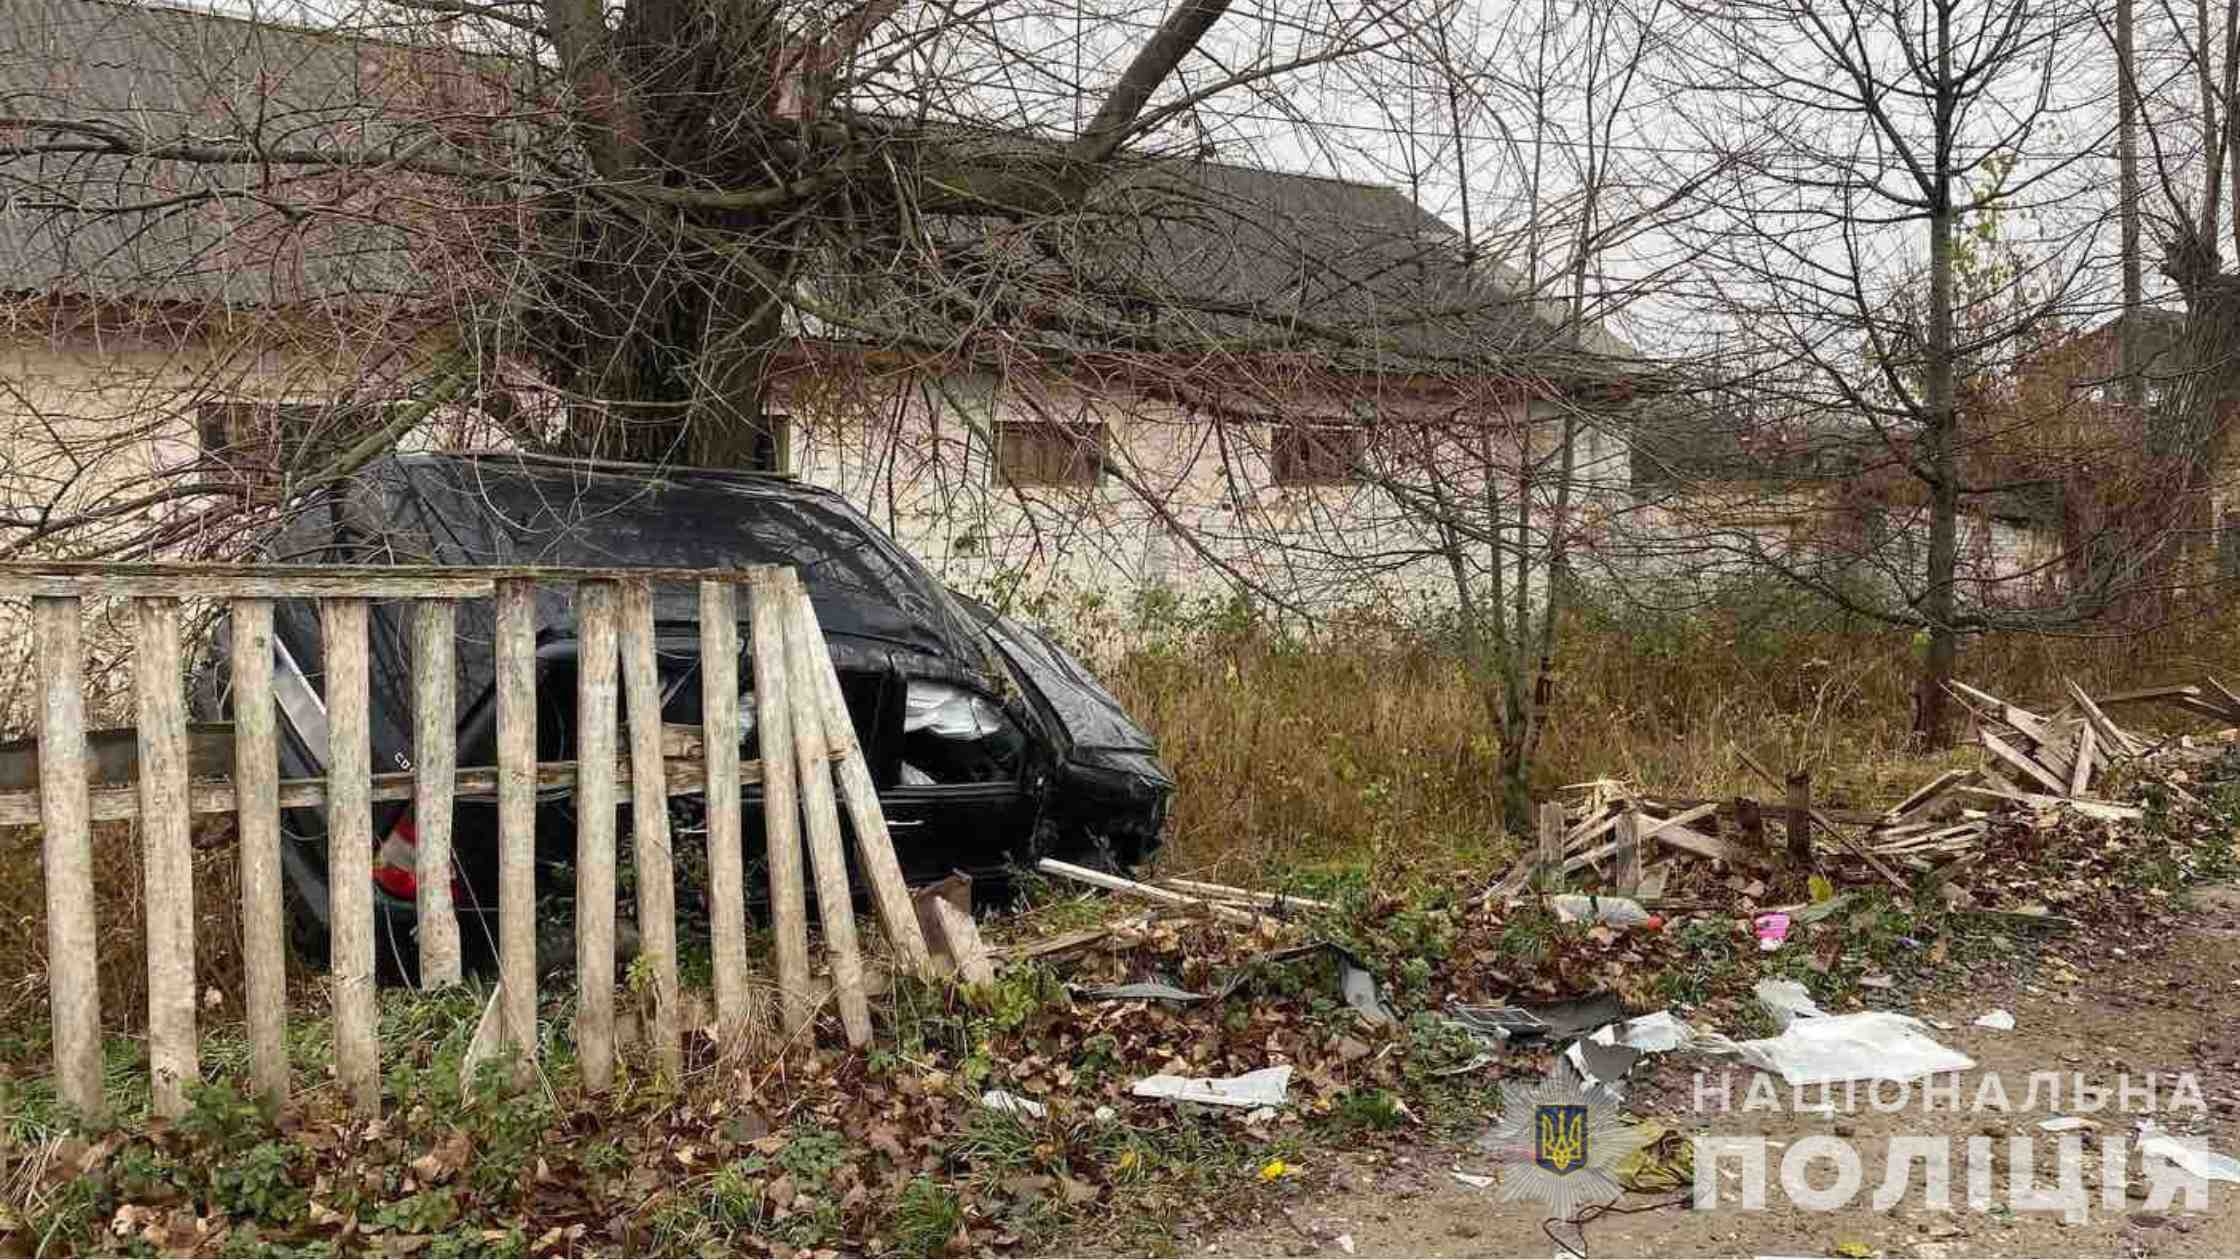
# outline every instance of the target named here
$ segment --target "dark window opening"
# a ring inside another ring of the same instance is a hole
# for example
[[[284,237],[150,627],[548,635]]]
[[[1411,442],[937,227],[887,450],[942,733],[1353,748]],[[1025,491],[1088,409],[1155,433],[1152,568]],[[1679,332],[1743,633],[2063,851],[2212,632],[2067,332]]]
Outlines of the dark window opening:
[[[755,472],[786,473],[791,468],[790,434],[790,415],[782,413],[766,413],[755,428],[749,466]]]
[[[1366,449],[1366,429],[1351,425],[1281,424],[1275,427],[1271,443],[1271,463],[1275,483],[1280,486],[1301,486],[1345,484],[1359,480]]]
[[[307,455],[330,444],[334,417],[329,406],[316,403],[221,400],[197,403],[195,414],[196,433],[203,454],[238,472],[277,473],[283,469],[294,469]]]
[[[1003,478],[1010,484],[1089,487],[1099,484],[1108,447],[1107,427],[1102,421],[1067,424],[1043,421],[1008,421],[995,423],[997,465]]]

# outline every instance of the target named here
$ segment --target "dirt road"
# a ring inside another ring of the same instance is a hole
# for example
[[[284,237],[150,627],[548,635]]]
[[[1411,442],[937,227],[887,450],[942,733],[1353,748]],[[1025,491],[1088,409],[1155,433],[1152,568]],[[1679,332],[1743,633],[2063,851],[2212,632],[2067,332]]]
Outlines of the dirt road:
[[[2100,1135],[2130,1132],[2134,1119],[2110,1106],[2089,1116],[2101,1126],[2086,1136],[2083,1176],[2091,1210],[2082,1223],[2064,1223],[2059,1213],[2012,1210],[2005,1154],[2009,1134],[2035,1137],[2038,1184],[2051,1186],[2054,1139],[2036,1126],[2058,1112],[2022,1109],[2030,1073],[2056,1071],[2104,1083],[2158,1073],[2158,1102],[2168,1102],[2176,1073],[2193,1073],[2208,1111],[2158,1114],[2173,1130],[2194,1130],[2219,1152],[2240,1152],[2240,905],[2240,898],[2207,898],[2207,908],[2132,932],[2096,924],[2056,943],[2023,980],[1966,978],[1953,988],[1894,1006],[1953,1027],[1935,1034],[1979,1064],[1960,1078],[1963,1104],[1976,1098],[1986,1073],[1997,1073],[2013,1109],[1876,1112],[1861,1094],[1856,1112],[1830,1115],[1794,1111],[1785,1084],[1779,1113],[1739,1111],[1755,1072],[1725,1061],[1673,1053],[1636,1070],[1629,1112],[1689,1134],[1762,1135],[1777,1166],[1782,1148],[1814,1133],[1852,1139],[1865,1167],[1861,1189],[1845,1208],[1809,1213],[1788,1204],[1773,1185],[1765,1210],[1654,1205],[1675,1196],[1628,1195],[1622,1206],[1649,1210],[1605,1216],[1586,1227],[1588,1255],[1836,1255],[1910,1257],[2109,1255],[2240,1256],[2240,1185],[2212,1184],[2206,1211],[2147,1210],[2136,1150],[2130,1156],[2126,1205],[2114,1212],[2101,1207]],[[1460,1185],[1451,1171],[1494,1175],[1490,1160],[1465,1143],[1342,1155],[1283,1191],[1260,1222],[1212,1237],[1175,1240],[1184,1254],[1411,1256],[1562,1255],[1543,1231],[1538,1204],[1500,1202],[1497,1189]],[[1939,1212],[1924,1205],[1918,1165],[1905,1198],[1882,1212],[1870,1206],[1884,1175],[1886,1138],[1900,1134],[1951,1139],[1953,1207]],[[1968,1207],[1965,1142],[1980,1134],[1999,1152],[1989,1209]],[[1695,1073],[1730,1071],[1736,1110],[1706,1114],[1693,1110]],[[1996,1006],[2013,1012],[2017,1028],[2005,1033],[1973,1026],[1973,1019]],[[1824,1187],[1833,1173],[1824,1161],[1812,1181]]]

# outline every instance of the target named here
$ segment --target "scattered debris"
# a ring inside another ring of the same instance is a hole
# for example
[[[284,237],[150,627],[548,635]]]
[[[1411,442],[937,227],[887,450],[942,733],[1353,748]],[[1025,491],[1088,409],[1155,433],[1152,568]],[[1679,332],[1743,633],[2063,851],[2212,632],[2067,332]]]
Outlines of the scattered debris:
[[[1131,1094],[1140,1097],[1248,1109],[1283,1105],[1287,1099],[1292,1066],[1282,1065],[1227,1078],[1191,1078],[1161,1074],[1138,1080],[1131,1086]]]
[[[2099,1128],[2098,1123],[2078,1117],[2057,1116],[2039,1122],[2037,1127],[2043,1131],[2057,1133]]]
[[[1272,950],[1253,956],[1234,969],[1212,997],[1224,1000],[1253,977],[1257,969],[1270,965],[1294,962],[1320,954],[1327,954],[1337,960],[1341,997],[1372,1026],[1396,1022],[1396,1016],[1384,1000],[1374,973],[1363,960],[1345,947],[1330,941],[1316,941],[1305,944]]]
[[[1613,993],[1599,992],[1584,997],[1547,1003],[1531,1008],[1512,1006],[1493,1007],[1450,1004],[1447,1014],[1470,1032],[1499,1041],[1536,1041],[1561,1042],[1628,1019],[1622,1003]]]
[[[1973,1026],[2000,1031],[2013,1031],[2016,1026],[2015,1018],[2010,1012],[2002,1008],[1995,1008],[1974,1019]]]
[[[1778,1074],[1794,1086],[1865,1080],[1907,1081],[1936,1074],[1969,1070],[1976,1065],[1970,1057],[1937,1043],[1918,1019],[1892,1012],[1865,1011],[1846,1014],[1794,1019],[1778,1037],[1725,1043],[1747,1063]],[[1708,1035],[1703,1041],[1707,1048],[1719,1049]]]
[[[1791,917],[1785,913],[1769,913],[1758,916],[1753,923],[1760,950],[1764,952],[1777,951],[1787,939],[1791,925]]]
[[[2154,1156],[2175,1165],[2190,1175],[2206,1181],[2240,1182],[2240,1161],[2209,1149],[2203,1140],[2182,1138],[2162,1130],[2150,1122],[2142,1121],[2140,1125],[2141,1140],[2138,1148],[2142,1156]]]
[[[1803,984],[1794,980],[1762,979],[1754,988],[1755,996],[1773,1018],[1777,1028],[1786,1028],[1795,1019],[1801,1017],[1823,1017],[1826,1013],[1818,1007]]]
[[[1598,1029],[1589,1039],[1604,1044],[1618,1044],[1648,1053],[1660,1053],[1686,1049],[1698,1039],[1695,1030],[1668,1010],[1661,1010]]]
[[[1493,1186],[1496,1180],[1493,1176],[1466,1173],[1458,1169],[1450,1171],[1450,1175],[1458,1183],[1471,1189],[1484,1189]]]
[[[1587,1039],[1572,1042],[1565,1052],[1565,1058],[1579,1075],[1582,1084],[1590,1088],[1599,1087],[1612,1097],[1623,1099],[1625,1078],[1644,1055],[1642,1051],[1628,1046]]]
[[[1034,1119],[1043,1119],[1047,1114],[1047,1108],[1041,1103],[1001,1089],[992,1089],[983,1093],[981,1100],[983,1106],[1000,1113]]]
[[[1649,926],[1656,918],[1637,901],[1629,897],[1570,894],[1552,896],[1548,903],[1562,922],[1597,922],[1616,927]]]

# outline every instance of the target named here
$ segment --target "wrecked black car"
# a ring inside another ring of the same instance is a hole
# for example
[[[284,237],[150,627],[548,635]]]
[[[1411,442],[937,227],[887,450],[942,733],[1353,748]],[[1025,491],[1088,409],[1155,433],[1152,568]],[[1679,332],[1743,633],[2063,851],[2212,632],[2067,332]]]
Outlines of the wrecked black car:
[[[797,568],[814,602],[905,873],[916,883],[962,869],[984,888],[1001,888],[1014,867],[1051,855],[1108,866],[1138,862],[1157,845],[1173,785],[1148,736],[1080,663],[1045,636],[947,589],[837,494],[769,475],[540,459],[510,454],[393,456],[298,510],[270,550],[270,559],[294,563]],[[276,606],[274,674],[285,776],[320,776],[327,748],[317,607],[304,600]],[[377,947],[385,977],[409,980],[415,964],[415,830],[409,802],[375,807]],[[409,611],[403,603],[374,603],[369,623],[374,769],[409,768],[412,745]],[[576,653],[574,613],[566,589],[538,590],[538,759],[573,759]],[[497,870],[495,800],[462,798],[454,807],[455,890],[469,962],[494,956]],[[457,643],[458,765],[493,765],[496,730],[490,601],[460,604]],[[655,585],[655,621],[665,723],[702,725],[697,593],[678,585]],[[284,815],[282,857],[299,950],[323,958],[328,911],[324,816],[314,809]],[[565,896],[576,831],[571,788],[540,792],[537,827],[541,898]],[[671,801],[681,909],[703,904],[705,814],[698,796]],[[213,721],[230,716],[223,626],[197,688],[197,707]],[[747,785],[742,819],[751,892],[765,889],[760,791]],[[751,662],[742,658],[739,743],[745,758],[757,757]]]

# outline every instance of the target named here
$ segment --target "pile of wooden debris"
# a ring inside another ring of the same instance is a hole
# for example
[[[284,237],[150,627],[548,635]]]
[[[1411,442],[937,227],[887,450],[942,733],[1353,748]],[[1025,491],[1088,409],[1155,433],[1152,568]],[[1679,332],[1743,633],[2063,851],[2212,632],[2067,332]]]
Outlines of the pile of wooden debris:
[[[2142,817],[2139,808],[2094,797],[2093,787],[2118,765],[2152,752],[2148,742],[2122,729],[2073,681],[2063,680],[2068,700],[2051,715],[2042,715],[1965,684],[1953,683],[1950,690],[1977,719],[1977,742],[1986,755],[1981,768],[1944,772],[1883,814],[1868,834],[1873,852],[1917,865],[1937,855],[1965,850],[1983,841],[1995,813],[2026,810],[2031,816],[2064,810],[2106,821],[2128,821]],[[2109,704],[2201,691],[2199,687],[2179,687],[2109,698]],[[2240,721],[2240,707],[2231,720]]]
[[[2108,716],[2109,709],[2160,702],[2240,728],[2240,695],[2211,677],[2197,683],[2153,688],[2094,699],[2073,681],[2063,680],[2067,700],[2050,714],[2035,712],[1959,682],[1950,689],[1975,718],[1983,765],[1944,772],[1886,810],[1868,813],[1815,806],[1808,774],[1776,775],[1738,750],[1744,765],[1781,795],[1762,804],[1749,796],[1720,801],[1694,800],[1653,793],[1613,779],[1568,785],[1539,809],[1537,847],[1483,895],[1489,901],[1516,896],[1530,886],[1556,890],[1592,867],[1600,888],[1653,904],[1664,897],[1677,864],[1705,859],[1742,871],[1802,870],[1844,853],[1902,892],[1912,891],[1913,878],[1983,844],[1995,821],[2045,829],[2067,814],[2111,823],[2139,820],[2141,808],[2107,798],[2111,772],[2129,763],[2161,763],[2194,747],[2190,737],[2153,741],[2125,730]]]

